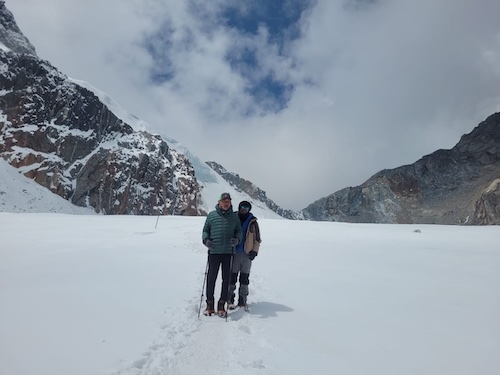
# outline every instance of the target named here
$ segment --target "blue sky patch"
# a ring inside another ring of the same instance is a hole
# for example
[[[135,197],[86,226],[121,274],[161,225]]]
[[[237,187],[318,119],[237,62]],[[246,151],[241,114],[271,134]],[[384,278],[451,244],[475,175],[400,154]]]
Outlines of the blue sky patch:
[[[192,0],[187,2],[188,13],[195,18],[197,22],[172,29],[173,23],[166,19],[153,33],[144,38],[143,43],[144,48],[153,61],[149,74],[151,81],[155,84],[162,84],[176,78],[175,54],[181,51],[203,51],[203,45],[199,44],[199,34],[209,39],[221,32],[228,34],[231,42],[226,48],[224,59],[232,71],[240,76],[245,82],[240,94],[251,96],[251,101],[248,105],[248,113],[254,113],[253,107],[266,112],[278,112],[286,107],[294,87],[282,76],[277,75],[276,69],[280,69],[278,60],[291,58],[287,55],[290,43],[300,37],[300,21],[304,13],[314,5],[316,0],[257,0],[246,2],[233,1],[221,2],[216,7],[199,0]],[[259,29],[265,27],[267,39],[263,40]],[[186,40],[179,39],[179,35],[183,35]],[[262,43],[267,44],[264,52]],[[176,38],[172,38],[175,32]],[[196,77],[195,71],[192,77]]]
[[[257,0],[243,3],[233,2],[224,9],[221,14],[225,27],[235,30],[244,36],[258,36],[260,26],[268,30],[268,43],[277,47],[278,54],[284,56],[287,44],[300,37],[300,29],[299,22],[304,11],[313,5],[315,1],[279,0],[274,1],[264,0]],[[285,108],[293,88],[292,84],[275,79],[272,71],[264,71],[259,61],[259,52],[246,47],[235,46],[233,50],[227,52],[227,59],[232,69],[245,78],[248,83],[246,92],[250,94],[257,103],[272,111],[279,111]]]
[[[312,0],[299,1],[297,0],[256,0],[245,2],[243,6],[239,3],[230,5],[222,12],[222,16],[226,23],[227,27],[233,28],[242,33],[247,33],[256,35],[260,26],[265,26],[269,32],[270,38],[270,42],[281,45],[300,36],[297,24],[301,17],[303,12],[313,4]]]
[[[247,92],[255,98],[257,102],[264,106],[263,110],[276,112],[285,108],[293,90],[293,85],[285,82],[281,82],[268,75],[262,79],[253,83],[248,89]]]
[[[153,65],[151,70],[149,73],[151,82],[158,84],[168,81],[174,77],[174,67],[170,58],[170,50],[172,47],[171,36],[173,31],[164,24],[157,33],[144,39],[143,46],[153,60]]]

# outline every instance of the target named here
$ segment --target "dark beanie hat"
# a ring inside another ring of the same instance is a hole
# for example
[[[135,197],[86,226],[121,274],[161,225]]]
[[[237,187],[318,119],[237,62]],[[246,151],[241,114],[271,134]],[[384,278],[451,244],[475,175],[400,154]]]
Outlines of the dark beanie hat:
[[[238,206],[238,210],[240,210],[242,206],[246,206],[249,207],[249,212],[252,208],[252,206],[250,202],[246,201],[241,201]]]
[[[227,199],[231,200],[231,197],[229,193],[225,192],[226,193],[222,193],[219,198],[219,201]]]

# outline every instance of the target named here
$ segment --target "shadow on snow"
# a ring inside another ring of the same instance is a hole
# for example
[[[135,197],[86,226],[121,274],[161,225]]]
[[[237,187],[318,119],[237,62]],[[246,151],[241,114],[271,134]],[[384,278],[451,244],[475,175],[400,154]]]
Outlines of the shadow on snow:
[[[249,304],[249,314],[254,315],[258,315],[259,318],[265,318],[278,317],[278,312],[293,312],[293,309],[285,305],[268,302],[257,302]]]

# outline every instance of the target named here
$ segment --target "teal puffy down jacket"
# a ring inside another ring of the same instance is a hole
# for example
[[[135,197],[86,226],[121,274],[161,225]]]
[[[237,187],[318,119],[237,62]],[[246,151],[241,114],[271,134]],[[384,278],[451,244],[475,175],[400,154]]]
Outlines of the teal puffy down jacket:
[[[242,227],[237,213],[232,211],[232,206],[225,212],[216,204],[216,209],[208,214],[203,229],[202,240],[208,239],[212,240],[214,247],[210,251],[211,254],[219,254],[232,253],[233,249],[230,243],[230,239],[235,236],[240,242],[242,239]]]

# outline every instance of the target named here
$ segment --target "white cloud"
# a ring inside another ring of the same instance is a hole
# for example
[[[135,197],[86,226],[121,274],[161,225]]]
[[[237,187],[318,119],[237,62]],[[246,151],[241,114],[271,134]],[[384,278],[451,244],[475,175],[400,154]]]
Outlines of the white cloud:
[[[20,27],[36,48],[40,57],[47,59],[69,76],[90,82],[157,129],[175,138],[204,160],[214,160],[260,186],[281,206],[299,209],[321,197],[347,186],[360,184],[378,170],[410,163],[439,148],[450,148],[480,121],[500,107],[500,74],[498,67],[500,52],[500,26],[495,18],[500,12],[500,4],[497,0],[381,1],[346,8],[347,0],[321,1],[301,20],[301,38],[285,46],[286,55],[280,55],[276,46],[269,45],[265,27],[256,35],[243,35],[227,28],[219,21],[214,28],[219,2],[202,3],[152,0],[86,0],[6,0],[6,6],[13,11]],[[257,51],[260,71],[251,72],[256,78],[271,74],[278,79],[293,85],[294,90],[286,109],[274,114],[261,103],[256,103],[248,93],[248,78],[231,69],[226,57],[235,46],[247,46]],[[162,27],[168,30],[168,49],[155,60],[147,54],[142,43]],[[173,78],[160,84],[151,84],[150,71],[173,71]]]

